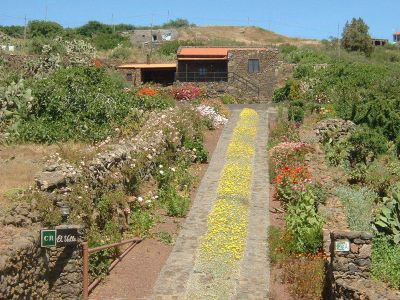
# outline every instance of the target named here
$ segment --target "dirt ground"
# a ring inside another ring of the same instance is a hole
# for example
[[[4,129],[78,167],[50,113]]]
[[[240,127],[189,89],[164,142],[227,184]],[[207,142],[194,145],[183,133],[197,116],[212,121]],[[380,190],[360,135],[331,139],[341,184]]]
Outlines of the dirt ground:
[[[245,27],[237,26],[197,26],[195,27],[187,27],[179,30],[179,40],[202,40],[206,41],[222,39],[223,40],[230,40],[252,46],[257,45],[279,44],[288,43],[298,45],[318,45],[320,42],[316,40],[293,38],[278,34],[258,27],[250,26]]]
[[[43,168],[47,158],[52,154],[54,154],[57,150],[57,146],[36,145],[26,144],[27,145],[9,146],[0,146],[0,207],[3,209],[9,206],[13,196],[15,194],[20,190],[26,189],[34,183],[35,174]]]
[[[90,299],[95,300],[118,299],[145,299],[151,295],[153,287],[162,268],[171,253],[173,246],[157,239],[146,239],[139,244],[129,252],[117,266],[111,271],[109,276],[98,286],[94,290],[90,295]],[[176,238],[185,219],[168,217],[162,213],[162,222],[157,225],[152,231],[155,235],[158,233],[167,233]],[[216,130],[207,132],[205,136],[205,147],[211,156],[217,144],[222,131],[222,128]],[[199,173],[199,179],[203,178],[209,164],[202,164]],[[192,201],[196,194],[194,190],[191,194]]]

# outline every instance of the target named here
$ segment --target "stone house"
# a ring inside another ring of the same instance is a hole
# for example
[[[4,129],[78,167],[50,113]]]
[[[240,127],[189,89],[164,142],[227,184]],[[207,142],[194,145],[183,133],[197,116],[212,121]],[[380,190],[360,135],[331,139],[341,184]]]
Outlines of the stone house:
[[[130,32],[130,37],[132,44],[139,47],[146,48],[152,46],[156,47],[157,46],[164,42],[172,41],[176,39],[178,35],[177,29],[145,29],[141,30],[137,29],[139,30],[134,30]]]
[[[176,80],[183,82],[215,82],[217,81],[226,82],[231,85],[239,85],[256,93],[268,96],[272,95],[272,93],[276,80],[276,71],[278,63],[278,50],[269,48],[242,48],[238,47],[232,48],[215,48],[193,47],[182,47],[178,50],[177,57],[177,67]]]
[[[245,93],[251,94],[253,96],[264,96],[268,98],[272,96],[273,91],[278,75],[278,50],[269,48],[243,48],[237,47],[233,48],[203,47],[182,47],[177,51],[177,64],[126,64],[117,67],[124,72],[127,80],[135,85],[149,82],[160,83],[166,85],[171,84],[175,81],[186,82],[218,83],[226,87],[218,88],[227,90],[228,87],[234,87]]]

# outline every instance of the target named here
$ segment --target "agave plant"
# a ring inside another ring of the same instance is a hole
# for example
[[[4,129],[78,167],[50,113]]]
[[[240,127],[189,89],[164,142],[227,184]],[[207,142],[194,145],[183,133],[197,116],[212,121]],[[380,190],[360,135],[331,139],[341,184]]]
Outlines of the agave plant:
[[[394,191],[391,198],[384,198],[385,204],[381,210],[374,224],[374,228],[378,231],[386,234],[392,236],[393,242],[400,245],[400,191]]]

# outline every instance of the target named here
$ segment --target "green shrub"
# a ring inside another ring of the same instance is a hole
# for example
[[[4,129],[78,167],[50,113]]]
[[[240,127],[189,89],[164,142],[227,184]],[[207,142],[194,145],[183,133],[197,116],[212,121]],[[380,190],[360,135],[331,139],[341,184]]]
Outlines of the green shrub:
[[[198,139],[194,140],[188,139],[186,139],[183,144],[183,146],[187,149],[192,150],[194,151],[196,156],[195,161],[195,162],[206,163],[207,163],[208,159],[208,151],[205,149],[202,141]]]
[[[291,250],[297,253],[311,253],[316,254],[322,245],[322,230],[323,220],[318,214],[315,208],[316,197],[311,189],[307,189],[300,194],[299,200],[288,205],[285,219],[286,229],[291,238],[289,242]]]
[[[304,109],[303,107],[289,104],[288,113],[288,120],[291,121],[298,123],[302,123],[304,120],[304,113],[305,115]]]
[[[131,53],[131,49],[127,47],[119,46],[114,49],[113,50],[110,55],[109,58],[113,59],[126,60],[130,57]]]
[[[396,182],[400,182],[400,161],[396,157],[388,156],[383,156],[376,160],[369,166],[365,175],[365,181],[367,185],[377,193],[380,197],[388,196],[392,187]]]
[[[290,82],[290,91],[288,96],[288,100],[290,101],[299,100],[301,99],[301,94],[300,83],[297,81],[294,80]]]
[[[139,109],[152,110],[161,110],[175,106],[175,101],[172,96],[160,94],[157,94],[153,96],[148,96],[144,95],[142,96],[138,96],[133,106]]]
[[[129,46],[130,44],[129,39],[126,37],[121,36],[120,34],[114,33],[100,33],[98,34],[97,34],[92,38],[92,42],[94,46],[98,49],[102,50],[106,50],[113,49],[120,45]]]
[[[32,93],[37,102],[32,111],[32,115],[24,120],[18,127],[14,139],[26,142],[53,143],[57,141],[75,140],[86,141],[97,141],[116,134],[112,125],[122,125],[125,118],[129,113],[134,105],[136,98],[123,92],[122,85],[104,69],[92,67],[74,67],[67,69],[60,69],[45,79],[36,82],[32,87]]]
[[[130,214],[130,228],[132,232],[135,236],[144,237],[148,234],[150,230],[153,226],[155,222],[154,218],[151,214],[151,213],[143,209],[139,208],[135,210]]]
[[[33,20],[28,23],[28,27],[29,33],[31,37],[42,37],[53,38],[63,33],[63,27],[59,24],[55,22],[39,20]]]
[[[371,268],[372,276],[376,279],[387,283],[394,288],[400,289],[400,245],[394,245],[388,238],[384,237],[377,237],[373,239],[372,248],[372,260]]]
[[[295,142],[300,141],[299,133],[293,123],[287,121],[282,119],[278,119],[277,123],[273,125],[270,131],[268,142],[268,149],[270,149],[274,147],[283,141],[290,141]]]
[[[370,232],[372,229],[371,225],[374,219],[374,215],[376,210],[375,202],[377,198],[376,194],[367,188],[356,189],[349,187],[342,186],[337,188],[335,192],[338,198],[339,197],[345,208],[346,212],[347,221],[350,229],[357,231],[366,231]]]
[[[379,132],[364,125],[365,126],[360,126],[350,134],[348,141],[351,146],[349,153],[349,159],[352,166],[360,163],[367,164],[371,162],[376,159],[378,155],[386,153],[388,149],[387,143],[387,139]]]
[[[289,95],[290,91],[290,84],[287,82],[284,86],[275,90],[273,96],[272,101],[276,103],[282,102],[288,100]]]
[[[190,200],[187,196],[179,194],[174,186],[167,184],[163,188],[159,190],[159,198],[161,202],[167,211],[168,216],[175,217],[185,217],[188,211],[190,204]]]
[[[183,46],[199,46],[203,45],[203,43],[199,41],[183,41],[176,40],[172,41],[169,41],[165,43],[164,43],[159,47],[158,52],[165,56],[176,55],[178,51],[179,48]]]

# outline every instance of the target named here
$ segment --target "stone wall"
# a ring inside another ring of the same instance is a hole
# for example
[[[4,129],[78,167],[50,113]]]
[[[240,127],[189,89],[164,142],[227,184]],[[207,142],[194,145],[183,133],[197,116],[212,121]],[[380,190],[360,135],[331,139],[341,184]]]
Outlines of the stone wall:
[[[137,136],[123,139],[120,143],[108,146],[106,151],[101,153],[83,165],[75,166],[61,160],[57,159],[36,176],[36,190],[43,199],[33,199],[30,203],[24,202],[19,202],[4,216],[0,218],[0,290],[0,299],[78,299],[82,291],[82,251],[81,246],[46,249],[40,248],[40,215],[37,209],[38,203],[44,199],[50,199],[54,205],[55,210],[57,205],[62,202],[75,183],[87,179],[94,188],[101,188],[103,181],[111,176],[123,182],[122,169],[123,165],[136,163],[136,159],[131,156],[138,153],[143,154],[146,159],[142,167],[143,173],[150,173],[152,169],[156,167],[155,161],[169,146],[173,145],[177,147],[181,146],[183,125],[190,132],[195,130],[187,126],[190,115],[183,109],[169,109],[159,112],[152,112]],[[126,220],[124,213],[121,209],[118,213],[118,219],[122,228],[125,224]],[[84,233],[80,232],[81,241]]]
[[[373,236],[369,233],[364,232],[342,231],[336,231],[330,232],[324,231],[324,241],[325,251],[328,251],[328,269],[327,276],[329,288],[327,299],[334,299],[346,300],[357,299],[400,299],[400,292],[391,290],[383,284],[372,280],[370,275],[372,240]],[[338,251],[334,245],[339,241],[347,241],[349,244],[349,251]],[[329,246],[329,251],[325,248]]]
[[[235,73],[247,79],[260,87],[260,91],[263,96],[271,100],[277,79],[278,65],[278,49],[258,48],[253,49],[245,48],[241,49],[237,48],[235,49],[230,49],[228,53],[228,71]],[[260,65],[260,73],[248,73],[248,59],[259,59]]]
[[[17,231],[10,228],[3,228],[3,231],[14,234],[13,239],[13,243],[8,247],[0,249],[0,291],[1,299],[79,299],[82,291],[82,251],[81,246],[49,248],[40,248],[40,226],[36,225],[32,227],[21,229]]]

